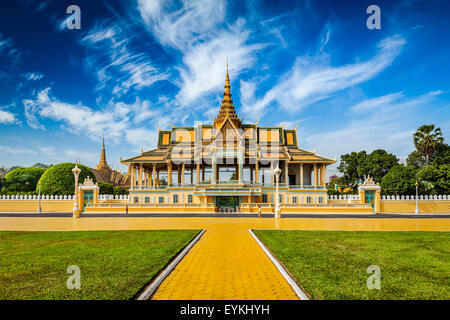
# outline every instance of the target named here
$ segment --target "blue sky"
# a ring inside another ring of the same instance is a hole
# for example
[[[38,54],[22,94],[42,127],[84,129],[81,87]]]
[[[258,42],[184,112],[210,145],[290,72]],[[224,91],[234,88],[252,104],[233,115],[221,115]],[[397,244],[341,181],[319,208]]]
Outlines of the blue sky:
[[[223,91],[226,60],[228,56],[233,98],[239,115],[247,122],[268,126],[298,127],[300,147],[331,158],[347,152],[383,148],[403,159],[413,150],[412,133],[422,124],[435,123],[448,139],[450,126],[450,18],[450,1],[224,1],[216,0],[194,1],[142,0],[108,1],[18,0],[0,2],[0,165],[31,165],[37,162],[56,163],[80,158],[82,163],[93,166],[98,162],[102,134],[105,138],[108,162],[115,168],[126,170],[120,163],[120,156],[127,158],[156,145],[158,127],[166,130],[172,126],[192,126],[196,120],[209,123],[218,111]],[[81,8],[81,30],[68,30],[63,22],[67,20],[66,8],[74,3]],[[381,9],[381,30],[369,30],[366,26],[366,7],[376,3]],[[334,173],[334,165],[328,173]]]

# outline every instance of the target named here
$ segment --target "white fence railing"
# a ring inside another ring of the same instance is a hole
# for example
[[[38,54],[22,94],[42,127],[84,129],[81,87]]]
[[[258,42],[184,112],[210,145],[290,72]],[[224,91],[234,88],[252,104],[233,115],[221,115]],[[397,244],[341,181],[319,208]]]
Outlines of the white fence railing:
[[[129,195],[106,195],[102,194],[104,195],[98,195],[98,200],[129,200]]]
[[[380,200],[416,200],[416,196],[414,195],[383,195]],[[450,195],[419,195],[417,199],[420,200],[450,200]]]
[[[0,195],[0,200],[37,200],[39,199],[39,195]],[[74,195],[41,195],[40,198],[42,200],[74,200]]]
[[[328,200],[360,200],[360,195],[353,195],[349,194],[351,195],[328,195]]]

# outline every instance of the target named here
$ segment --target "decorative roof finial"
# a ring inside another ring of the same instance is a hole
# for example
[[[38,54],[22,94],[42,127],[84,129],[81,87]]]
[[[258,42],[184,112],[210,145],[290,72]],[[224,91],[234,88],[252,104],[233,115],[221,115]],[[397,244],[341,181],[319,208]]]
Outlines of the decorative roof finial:
[[[228,70],[228,56],[227,59],[226,74],[223,98],[222,103],[220,107],[219,113],[216,118],[214,122],[216,128],[218,128],[222,125],[226,118],[228,118],[233,122],[236,127],[240,127],[241,121],[238,116],[235,110],[231,96],[232,96],[230,88],[230,82]]]

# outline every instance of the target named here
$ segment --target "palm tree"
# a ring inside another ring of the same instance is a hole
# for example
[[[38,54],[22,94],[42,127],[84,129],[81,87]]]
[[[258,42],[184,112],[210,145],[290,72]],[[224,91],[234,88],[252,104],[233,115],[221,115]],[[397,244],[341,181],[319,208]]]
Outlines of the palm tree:
[[[414,133],[413,138],[414,144],[418,152],[425,156],[427,166],[429,163],[429,156],[436,152],[439,146],[443,143],[444,139],[440,128],[435,128],[434,123],[429,125],[424,125],[418,128],[418,130]]]

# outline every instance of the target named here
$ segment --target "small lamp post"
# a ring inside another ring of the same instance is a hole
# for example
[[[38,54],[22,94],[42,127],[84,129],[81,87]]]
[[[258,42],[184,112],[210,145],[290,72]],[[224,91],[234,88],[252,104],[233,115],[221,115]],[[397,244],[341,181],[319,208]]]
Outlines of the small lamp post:
[[[73,218],[79,218],[80,216],[80,211],[78,203],[78,178],[81,171],[78,167],[77,165],[77,161],[76,160],[76,165],[72,170],[73,174],[74,172],[75,182],[75,195],[73,213]]]
[[[275,214],[275,218],[280,218],[281,216],[281,212],[279,198],[279,178],[281,173],[281,169],[277,166],[275,170],[274,171],[276,183],[276,195]]]
[[[38,208],[37,212],[40,213],[41,213],[41,195],[40,197],[41,191],[41,183],[39,180],[38,185]]]
[[[417,180],[416,181],[415,185],[416,189],[416,203],[415,214],[419,214],[418,198],[418,190],[419,184]]]

